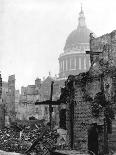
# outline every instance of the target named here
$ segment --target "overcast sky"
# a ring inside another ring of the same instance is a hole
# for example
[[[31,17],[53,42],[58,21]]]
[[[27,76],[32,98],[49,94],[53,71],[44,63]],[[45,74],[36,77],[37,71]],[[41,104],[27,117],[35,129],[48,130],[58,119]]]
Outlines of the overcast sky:
[[[76,29],[78,24],[78,15],[80,11],[81,3],[83,4],[83,9],[85,14],[87,26],[90,29],[98,36],[99,36],[105,33],[108,33],[116,29],[116,0],[0,0],[0,69],[2,73],[3,80],[7,81],[9,75],[15,74],[16,78],[16,88],[20,88],[22,85],[25,86],[29,84],[34,84],[34,80],[38,77],[40,78],[47,77],[50,71],[52,76],[59,73],[59,67],[58,60],[59,54],[63,52],[63,50],[67,36],[72,32],[72,30]]]

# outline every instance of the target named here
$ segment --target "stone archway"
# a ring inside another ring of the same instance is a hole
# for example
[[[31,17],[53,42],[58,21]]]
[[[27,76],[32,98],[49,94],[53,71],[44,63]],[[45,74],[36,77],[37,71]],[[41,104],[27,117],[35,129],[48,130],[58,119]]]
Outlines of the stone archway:
[[[94,155],[98,155],[98,133],[97,124],[92,124],[88,130],[88,150],[93,152],[94,153],[96,154]]]

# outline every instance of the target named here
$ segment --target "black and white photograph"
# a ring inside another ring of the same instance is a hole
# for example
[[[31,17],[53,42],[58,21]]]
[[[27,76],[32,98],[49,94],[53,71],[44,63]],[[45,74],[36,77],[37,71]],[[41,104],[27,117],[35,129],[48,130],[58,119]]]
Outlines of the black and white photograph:
[[[0,155],[116,155],[116,0],[0,0]]]

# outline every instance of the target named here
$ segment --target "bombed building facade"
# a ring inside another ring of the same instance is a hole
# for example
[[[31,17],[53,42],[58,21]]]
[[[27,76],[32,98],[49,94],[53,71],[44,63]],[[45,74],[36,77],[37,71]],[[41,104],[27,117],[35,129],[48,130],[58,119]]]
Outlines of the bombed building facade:
[[[90,52],[89,50],[91,61],[91,66],[88,72],[84,72],[77,75],[70,75],[66,81],[61,96],[62,100],[66,103],[66,123],[68,134],[67,139],[69,147],[73,149],[91,150],[97,154],[103,154],[104,151],[108,152],[108,145],[114,145],[107,142],[110,136],[112,131],[112,122],[114,123],[116,122],[112,120],[115,118],[116,110],[115,112],[116,106],[116,50],[116,31],[114,31],[109,34],[104,35],[98,38],[90,37]]]

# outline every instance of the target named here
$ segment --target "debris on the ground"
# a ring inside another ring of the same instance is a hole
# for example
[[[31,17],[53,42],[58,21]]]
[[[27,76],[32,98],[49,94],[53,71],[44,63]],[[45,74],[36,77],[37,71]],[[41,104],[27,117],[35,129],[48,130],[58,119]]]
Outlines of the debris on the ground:
[[[57,137],[58,135],[56,131],[52,131],[47,128],[45,127],[47,126],[41,126],[36,125],[33,127],[32,128],[29,124],[28,126],[24,126],[21,130],[22,131],[18,131],[13,128],[5,128],[1,130],[0,131],[0,150],[2,150],[8,152],[14,152],[24,154],[28,149],[29,151],[28,153],[32,151],[33,152],[34,152],[44,155],[45,152],[49,152],[48,153],[53,150],[57,141]],[[35,143],[35,145],[34,147],[30,147],[34,145],[32,144]],[[38,140],[39,137],[41,137],[42,138]],[[44,131],[46,132],[44,132],[42,136],[42,133]]]

